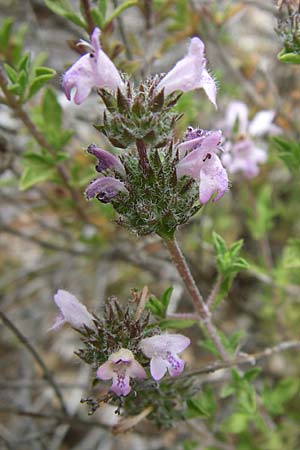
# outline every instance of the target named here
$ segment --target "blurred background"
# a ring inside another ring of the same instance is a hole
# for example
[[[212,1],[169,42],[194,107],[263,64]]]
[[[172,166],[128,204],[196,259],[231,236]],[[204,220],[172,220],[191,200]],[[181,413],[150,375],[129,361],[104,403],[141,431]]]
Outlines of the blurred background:
[[[75,43],[81,38],[88,40],[88,33],[64,16],[53,12],[62,2],[35,0],[0,0],[2,29],[1,64],[15,65],[21,54],[28,51],[45,66],[57,71],[47,85],[24,103],[23,108],[48,141],[65,132],[66,142],[61,145],[62,162],[68,173],[70,190],[57,176],[37,176],[43,165],[35,167],[35,178],[29,182],[23,173],[29,168],[27,153],[39,151],[41,144],[17,113],[2,102],[0,112],[0,291],[1,310],[11,322],[1,324],[0,447],[19,450],[183,449],[298,450],[300,446],[299,423],[299,352],[292,350],[274,355],[261,363],[262,371],[254,383],[261,400],[257,407],[263,426],[253,412],[245,418],[220,396],[220,390],[230,377],[230,371],[209,375],[203,381],[203,391],[214,397],[215,411],[166,430],[158,431],[147,425],[121,436],[111,434],[107,426],[116,422],[113,410],[99,410],[90,418],[80,399],[89,395],[89,369],[73,354],[80,342],[76,334],[66,327],[55,333],[49,331],[57,312],[52,298],[57,289],[66,289],[76,295],[90,310],[100,313],[104,300],[113,295],[125,304],[130,297],[131,289],[142,289],[146,284],[154,295],[159,296],[170,286],[174,286],[172,307],[178,311],[192,311],[192,305],[160,239],[155,237],[138,238],[116,224],[112,207],[96,201],[86,202],[83,195],[85,187],[94,176],[94,162],[84,149],[92,143],[111,151],[111,145],[92,125],[100,122],[102,107],[96,92],[79,107],[67,101],[61,89],[62,74],[78,57]],[[217,204],[209,203],[177,234],[201,291],[207,296],[217,276],[212,237],[212,230],[221,235],[228,245],[239,239],[244,239],[243,255],[250,268],[237,274],[230,291],[216,313],[215,322],[224,334],[232,337],[238,350],[252,353],[287,340],[299,339],[300,302],[300,146],[292,151],[290,141],[299,142],[299,84],[300,66],[279,61],[277,55],[284,45],[277,31],[281,16],[275,3],[262,1],[139,0],[128,5],[117,17],[105,22],[102,29],[102,46],[121,71],[127,72],[135,80],[168,70],[185,54],[189,38],[196,35],[205,42],[208,66],[218,83],[218,111],[213,108],[202,90],[184,94],[176,108],[185,115],[177,124],[177,138],[181,139],[188,125],[217,130],[224,120],[228,104],[235,99],[248,105],[250,120],[260,110],[275,110],[274,122],[280,129],[280,139],[264,138],[258,143],[269,155],[256,177],[249,179],[239,173],[230,175],[231,189]],[[209,364],[214,358],[209,349],[201,347],[201,331],[194,326],[183,331],[193,339],[194,345],[186,353],[189,370]],[[45,367],[52,373],[70,414],[62,420],[58,396],[45,376]],[[69,0],[72,10],[79,15],[84,2]],[[106,18],[120,5],[114,0],[107,2]],[[43,106],[51,112],[39,119]],[[36,351],[42,359],[41,365],[31,353]]]

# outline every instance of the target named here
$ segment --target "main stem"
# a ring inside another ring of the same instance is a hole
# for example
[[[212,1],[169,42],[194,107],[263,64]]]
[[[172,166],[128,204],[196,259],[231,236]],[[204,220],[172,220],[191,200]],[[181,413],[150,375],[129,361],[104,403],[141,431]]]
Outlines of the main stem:
[[[211,313],[200,292],[191,273],[190,269],[175,237],[173,240],[167,239],[164,241],[174,263],[192,299],[196,311],[202,324],[206,329],[224,361],[229,361],[229,357],[218,335],[211,318]]]

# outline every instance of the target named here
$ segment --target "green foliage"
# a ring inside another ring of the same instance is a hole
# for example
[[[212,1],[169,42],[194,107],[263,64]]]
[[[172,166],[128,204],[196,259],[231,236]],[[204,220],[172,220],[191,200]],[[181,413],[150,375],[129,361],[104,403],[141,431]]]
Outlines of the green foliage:
[[[187,320],[167,318],[166,317],[168,307],[171,297],[173,291],[173,287],[168,287],[159,299],[152,295],[147,302],[146,309],[151,312],[152,315],[159,321],[159,325],[161,329],[174,329],[176,330],[188,328],[194,325],[196,321],[194,320]]]
[[[277,215],[277,211],[272,202],[272,193],[273,189],[271,185],[263,185],[260,189],[256,197],[255,202],[255,208],[248,208],[248,217],[247,224],[252,236],[255,240],[259,240],[263,238],[269,230],[270,231],[273,227],[273,218]]]
[[[278,152],[278,154],[281,159],[285,164],[289,171],[295,175],[299,175],[300,167],[300,141],[298,142],[287,140],[278,136],[272,137],[271,143]]]
[[[213,308],[217,307],[219,303],[228,293],[232,284],[234,278],[240,270],[248,269],[248,264],[246,260],[240,256],[240,254],[243,244],[243,239],[233,243],[228,249],[224,240],[221,236],[214,232],[213,233],[213,242],[216,258],[217,268],[222,280],[220,289],[213,304]]]
[[[43,93],[41,104],[34,110],[33,115],[34,120],[37,126],[44,136],[49,144],[57,151],[61,150],[69,141],[73,133],[72,131],[63,129],[63,120],[62,109],[58,101],[54,90],[50,88],[46,88]]]
[[[29,152],[24,154],[23,161],[23,165],[24,169],[20,181],[19,188],[23,191],[40,182],[48,180],[53,180],[55,177],[57,172],[55,166],[56,163],[54,159],[44,152],[45,153],[35,153]]]
[[[202,392],[195,397],[191,398],[187,400],[186,418],[189,419],[197,417],[203,417],[201,418],[211,419],[215,416],[217,405],[215,399],[213,390],[211,386],[205,386]]]
[[[283,48],[277,55],[278,60],[285,63],[294,64],[300,64],[300,54],[296,52],[286,52],[285,48],[284,50]]]
[[[224,386],[221,392],[221,398],[226,398],[230,396],[234,396],[234,403],[235,407],[233,412],[223,423],[222,428],[228,432],[238,434],[248,429],[249,423],[253,422],[259,425],[261,421],[259,414],[257,411],[257,395],[254,387],[251,383],[257,376],[261,370],[257,368],[252,368],[245,373],[241,373],[236,369],[232,369],[231,374],[232,379],[230,383]]]
[[[161,319],[165,318],[167,310],[171,297],[173,291],[173,287],[168,287],[164,292],[159,299],[154,296],[151,296],[148,301],[146,307],[151,313],[155,318]]]
[[[98,0],[96,6],[90,8],[90,13],[95,25],[102,29],[108,26],[112,21],[123,13],[127,9],[138,4],[137,0],[126,0],[115,8],[106,19],[107,7],[107,0]],[[44,0],[46,5],[51,11],[60,16],[63,17],[71,22],[87,31],[88,29],[88,24],[86,23],[83,8],[81,13],[76,13],[71,3],[67,0]]]
[[[0,53],[3,53],[4,65],[4,69],[8,82],[7,88],[11,93],[15,95],[17,99],[20,103],[24,103],[31,99],[47,82],[53,78],[56,73],[53,69],[42,66],[46,56],[42,53],[38,54],[33,60],[29,52],[23,52],[23,36],[25,32],[24,27],[20,27],[17,31],[13,31],[13,23],[10,17],[4,21],[0,30]],[[13,51],[9,53],[6,51],[11,47]]]
[[[299,393],[299,379],[287,378],[282,380],[281,380],[274,386],[265,386],[261,392],[261,396],[264,406],[269,413],[275,416],[285,413],[285,404],[295,397],[296,394]]]
[[[84,29],[86,29],[86,25],[84,20],[81,16],[80,14],[76,14],[74,11],[73,6],[67,1],[69,0],[44,0],[45,3],[48,8],[53,12],[58,15],[67,19],[76,25]]]
[[[226,335],[220,331],[218,331],[219,336],[224,347],[228,353],[234,355],[239,347],[241,343],[241,341],[245,334],[243,330],[239,330],[241,331],[236,331],[229,336]],[[209,337],[205,337],[207,338],[199,341],[199,345],[204,348],[215,356],[219,358],[219,352],[214,343]]]

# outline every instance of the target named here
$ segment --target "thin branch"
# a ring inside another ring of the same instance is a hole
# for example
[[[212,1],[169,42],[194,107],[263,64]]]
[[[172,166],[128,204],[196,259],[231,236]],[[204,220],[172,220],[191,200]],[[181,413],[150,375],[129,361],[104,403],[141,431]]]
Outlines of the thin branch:
[[[41,239],[35,236],[27,234],[13,228],[4,225],[0,225],[0,232],[6,233],[17,236],[24,240],[31,242],[49,250],[71,254],[75,256],[90,256],[89,252],[82,250],[77,250],[73,248],[64,247]]]
[[[89,427],[96,427],[104,429],[111,429],[107,425],[99,423],[99,421],[89,421],[81,419],[75,416],[72,417],[54,413],[50,414],[31,411],[16,408],[8,407],[0,408],[0,413],[11,414],[22,416],[31,417],[35,419],[54,420],[60,423],[67,423],[73,425],[83,425]]]
[[[81,6],[81,8],[83,12],[84,18],[85,18],[89,34],[91,34],[95,27],[94,21],[91,14],[90,5],[89,0],[80,0]]]
[[[31,354],[39,366],[42,370],[45,378],[53,389],[58,400],[60,404],[62,410],[64,414],[67,414],[67,409],[63,398],[61,392],[56,383],[51,372],[50,372],[45,363],[35,348],[31,344],[27,338],[23,334],[11,321],[4,312],[0,310],[0,317],[4,323],[14,334],[17,338],[27,349]]]
[[[234,359],[230,361],[226,361],[221,363],[215,363],[199,369],[183,374],[182,377],[190,377],[198,375],[206,374],[215,372],[219,370],[228,369],[233,367],[242,365],[250,363],[254,365],[257,361],[268,357],[274,354],[279,353],[291,349],[300,349],[300,341],[294,340],[290,341],[286,341],[272,347],[267,348],[261,351]]]
[[[217,279],[206,301],[207,306],[211,309],[213,303],[220,289],[223,280],[221,274],[218,274]]]

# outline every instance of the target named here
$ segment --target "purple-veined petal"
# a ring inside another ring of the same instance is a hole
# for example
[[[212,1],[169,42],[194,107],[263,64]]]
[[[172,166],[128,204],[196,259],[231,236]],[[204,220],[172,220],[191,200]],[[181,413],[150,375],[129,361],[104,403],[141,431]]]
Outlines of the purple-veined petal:
[[[113,366],[109,360],[108,360],[98,368],[96,373],[97,377],[101,380],[108,380],[112,378],[113,376]]]
[[[121,174],[125,174],[125,170],[124,167],[118,158],[111,153],[103,149],[99,148],[95,145],[91,143],[87,149],[88,152],[93,155],[98,159],[98,162],[96,166],[96,171],[101,172],[107,169],[114,169]]]
[[[183,372],[185,363],[184,362],[184,361],[175,354],[172,352],[168,352],[167,358],[168,368],[168,369],[170,376],[174,377],[178,376]]]
[[[234,101],[229,104],[226,112],[225,123],[226,128],[232,131],[238,121],[238,128],[237,133],[246,133],[248,126],[248,108],[246,104],[242,102],[238,101]]]
[[[93,326],[93,318],[84,305],[78,301],[76,297],[67,291],[63,290],[58,290],[54,297],[54,301],[60,310],[60,314],[64,319],[68,323],[75,328],[79,329],[83,327],[84,325],[89,327]],[[57,326],[55,321],[54,327]],[[59,319],[60,323],[62,321]]]
[[[113,382],[111,387],[110,390],[119,396],[127,396],[130,392],[131,391],[130,380],[129,375],[125,372],[114,372],[113,375]]]
[[[183,351],[190,343],[190,339],[183,335],[179,334],[170,334],[166,333],[161,335],[155,335],[151,337],[143,339],[140,344],[141,349],[146,356],[150,358],[157,355],[161,353],[163,354],[168,351],[179,353]]]
[[[161,357],[157,356],[155,356],[151,358],[150,365],[150,371],[151,375],[155,381],[159,381],[165,374],[167,370],[167,364],[166,360]]]
[[[249,125],[248,131],[251,136],[261,136],[269,132],[271,127],[272,122],[275,116],[275,111],[273,110],[262,110],[256,114],[252,120]]]
[[[210,158],[207,158],[200,172],[199,197],[202,204],[207,203],[211,197],[216,191],[217,194],[214,199],[214,203],[215,202],[220,199],[225,193],[228,189],[228,178],[227,173],[217,155],[213,154],[210,154]]]
[[[181,151],[186,150],[192,150],[198,148],[203,149],[207,151],[216,151],[218,146],[222,139],[222,130],[211,131],[203,130],[207,132],[202,134],[204,135],[193,139],[187,140],[179,144],[177,148]]]
[[[119,180],[112,177],[102,177],[104,178],[99,178],[91,182],[85,191],[85,195],[88,201],[89,200],[94,197],[97,196],[98,199],[104,203],[108,202],[120,192],[125,192],[127,191],[123,183]]]
[[[146,378],[146,373],[144,369],[139,362],[134,359],[131,363],[128,369],[128,373],[130,377],[135,378],[142,379]]]

